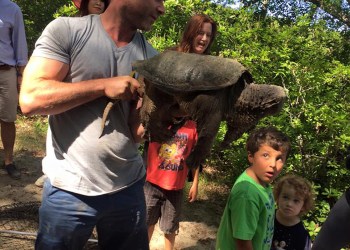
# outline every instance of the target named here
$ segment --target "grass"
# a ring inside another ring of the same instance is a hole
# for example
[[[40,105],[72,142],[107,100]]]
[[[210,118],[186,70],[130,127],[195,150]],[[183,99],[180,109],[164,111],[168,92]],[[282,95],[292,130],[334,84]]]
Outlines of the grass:
[[[44,153],[45,149],[45,145],[46,135],[48,125],[48,121],[46,116],[42,116],[26,117],[22,115],[19,115],[16,124],[17,132],[16,136],[15,151],[25,151],[27,150],[40,153]]]

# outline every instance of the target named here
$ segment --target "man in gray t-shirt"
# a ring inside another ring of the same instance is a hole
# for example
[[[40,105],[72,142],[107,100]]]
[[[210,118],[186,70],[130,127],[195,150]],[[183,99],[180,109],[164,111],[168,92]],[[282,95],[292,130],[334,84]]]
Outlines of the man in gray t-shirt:
[[[149,30],[156,19],[165,12],[163,0],[111,0],[109,6],[103,14],[71,18],[58,18],[47,26],[38,40],[34,51],[25,71],[20,97],[20,102],[23,113],[29,115],[36,114],[49,114],[49,126],[46,147],[47,152],[43,162],[43,172],[49,177],[44,186],[42,204],[40,210],[40,222],[38,236],[36,242],[36,249],[82,249],[96,224],[100,249],[148,249],[147,231],[145,224],[145,209],[143,193],[143,185],[145,173],[142,160],[137,147],[143,131],[140,123],[129,123],[138,119],[138,114],[134,107],[138,99],[136,90],[140,87],[138,81],[129,76],[132,62],[153,56],[157,53],[136,29]],[[103,110],[110,99],[119,99],[110,112],[105,125],[104,133],[100,136]]]

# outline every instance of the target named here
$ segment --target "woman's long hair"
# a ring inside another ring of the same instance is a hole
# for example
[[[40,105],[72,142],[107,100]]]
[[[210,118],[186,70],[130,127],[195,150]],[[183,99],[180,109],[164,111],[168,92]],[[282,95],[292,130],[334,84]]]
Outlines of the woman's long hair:
[[[217,25],[215,21],[210,17],[208,15],[202,14],[196,14],[190,18],[185,27],[180,43],[176,48],[177,51],[188,53],[193,53],[193,44],[196,37],[199,33],[204,23],[210,23],[212,26],[212,33],[210,41],[207,48],[206,49],[203,54],[210,54],[210,50],[212,43],[214,40],[216,36],[217,32]]]

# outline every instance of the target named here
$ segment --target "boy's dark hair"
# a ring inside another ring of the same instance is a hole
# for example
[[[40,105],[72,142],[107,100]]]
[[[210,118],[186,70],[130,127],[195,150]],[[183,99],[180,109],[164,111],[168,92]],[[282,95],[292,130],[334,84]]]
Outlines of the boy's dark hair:
[[[295,189],[297,195],[301,197],[302,198],[304,202],[303,209],[300,213],[300,217],[301,216],[305,214],[309,211],[313,209],[314,205],[314,194],[313,192],[311,183],[307,180],[306,179],[296,175],[290,174],[289,174],[280,178],[276,183],[273,190],[275,200],[277,201],[279,196],[281,193],[283,186],[287,184],[291,186]]]
[[[249,153],[253,155],[256,151],[257,152],[262,144],[265,144],[273,148],[273,149],[281,151],[286,154],[286,159],[288,158],[290,151],[290,147],[291,147],[289,139],[285,134],[278,130],[274,127],[270,126],[271,127],[265,127],[254,130],[249,136],[246,143],[246,148],[248,152]]]

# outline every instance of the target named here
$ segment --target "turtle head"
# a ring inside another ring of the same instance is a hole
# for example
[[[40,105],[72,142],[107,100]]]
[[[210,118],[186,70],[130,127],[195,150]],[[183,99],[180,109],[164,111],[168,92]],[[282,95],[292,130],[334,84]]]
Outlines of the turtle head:
[[[266,116],[271,115],[277,114],[282,108],[284,102],[286,98],[286,93],[284,88],[275,85],[259,84],[248,84],[245,88],[235,104],[235,112],[252,113],[258,120]]]
[[[280,112],[283,106],[283,104],[286,98],[286,93],[284,88],[275,85],[257,84],[247,84],[245,88],[237,100],[234,105],[234,111],[232,115],[227,118],[227,125],[228,129],[221,145],[222,148],[226,148],[231,142],[241,137],[243,133],[248,132],[256,126],[261,119],[267,116],[274,115]]]

